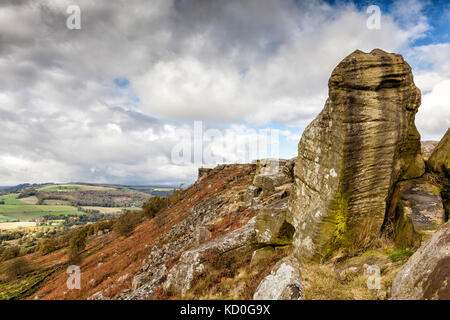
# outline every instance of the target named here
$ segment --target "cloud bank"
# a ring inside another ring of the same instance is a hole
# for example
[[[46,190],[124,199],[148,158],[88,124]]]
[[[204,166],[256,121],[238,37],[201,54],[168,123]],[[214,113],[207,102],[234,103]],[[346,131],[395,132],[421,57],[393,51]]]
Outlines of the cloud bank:
[[[424,139],[439,139],[449,126],[450,52],[449,43],[437,43],[413,47],[413,42],[423,38],[433,31],[424,12],[425,5],[418,1],[397,1],[382,17],[380,30],[367,29],[367,9],[346,1],[332,5],[324,1],[282,1],[260,0],[238,1],[133,0],[101,1],[77,0],[70,1],[23,0],[1,2],[0,10],[0,112],[2,123],[0,134],[0,186],[26,182],[75,181],[145,184],[174,184],[193,181],[196,174],[196,164],[176,165],[171,160],[171,152],[180,139],[178,133],[181,128],[192,133],[194,120],[203,120],[205,127],[223,130],[233,128],[244,137],[253,136],[246,131],[267,127],[279,127],[285,148],[322,109],[327,95],[327,82],[333,68],[342,59],[356,49],[369,51],[377,47],[388,51],[403,53],[413,67],[417,85],[423,90],[423,104],[417,116],[417,125]],[[67,7],[74,4],[81,8],[81,30],[70,30],[66,27]],[[210,146],[225,161],[239,161],[235,155],[219,146]],[[280,155],[291,156],[296,153],[295,148]],[[223,139],[237,139],[225,133]]]

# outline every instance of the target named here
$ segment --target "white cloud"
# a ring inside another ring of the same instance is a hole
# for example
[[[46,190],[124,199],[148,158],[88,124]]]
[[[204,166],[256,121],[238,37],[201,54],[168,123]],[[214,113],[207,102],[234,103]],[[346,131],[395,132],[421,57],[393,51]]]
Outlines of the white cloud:
[[[382,14],[381,30],[366,29],[367,13],[350,4],[330,5],[320,0],[304,2],[261,0],[237,1],[167,1],[124,0],[95,2],[89,0],[57,1],[48,0],[18,1],[4,0],[0,5],[0,106],[2,122],[0,133],[0,185],[34,182],[81,180],[99,182],[132,183],[176,183],[193,180],[196,175],[196,165],[175,165],[170,159],[172,149],[179,140],[177,133],[181,127],[192,133],[192,120],[204,120],[205,128],[217,127],[223,134],[223,144],[211,144],[212,150],[226,162],[241,160],[243,154],[230,152],[225,146],[234,141],[256,141],[260,136],[252,127],[281,123],[297,128],[306,126],[323,107],[327,94],[327,82],[333,68],[343,58],[356,49],[370,51],[376,46],[388,51],[406,51],[414,62],[432,63],[434,67],[423,70],[415,70],[416,82],[424,88],[423,105],[418,114],[418,126],[424,137],[436,137],[448,127],[447,81],[450,77],[448,43],[409,50],[410,41],[424,36],[429,28],[419,1],[400,2],[392,14]],[[67,30],[65,23],[68,4],[79,4],[82,14],[82,30]],[[290,130],[278,130],[279,135],[289,141],[298,140],[299,129],[294,133]],[[129,88],[117,88],[113,80],[119,77],[130,80]],[[404,12],[404,8],[413,8],[409,15]]]
[[[422,104],[416,116],[416,124],[423,140],[440,140],[443,136],[450,125],[450,43],[440,43],[416,47],[408,51],[407,55],[407,59],[418,67],[414,71],[416,85],[422,90]]]

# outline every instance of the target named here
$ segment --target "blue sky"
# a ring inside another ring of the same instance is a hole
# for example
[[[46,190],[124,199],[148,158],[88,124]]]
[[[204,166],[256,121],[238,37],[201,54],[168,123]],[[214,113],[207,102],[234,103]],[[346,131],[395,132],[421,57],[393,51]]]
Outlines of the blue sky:
[[[79,5],[81,12],[81,30],[66,28],[67,2],[46,0],[3,1],[0,5],[0,73],[0,108],[3,129],[0,133],[0,186],[20,183],[82,181],[133,184],[176,184],[194,182],[199,163],[176,163],[173,152],[185,142],[193,143],[196,122],[200,121],[207,134],[219,134],[222,139],[202,143],[216,158],[216,163],[246,161],[236,146],[264,139],[263,130],[270,129],[279,136],[279,156],[289,159],[297,154],[297,144],[303,130],[322,109],[326,100],[328,79],[334,67],[346,56],[357,49],[368,52],[375,48],[402,54],[412,67],[416,85],[422,90],[422,104],[416,117],[416,124],[424,140],[439,140],[450,125],[450,44],[449,37],[450,5],[445,1],[400,0],[396,1],[252,0],[208,1],[171,0],[159,1],[131,0],[104,1],[74,0],[70,4]],[[366,10],[369,5],[378,5],[381,10],[381,26],[379,30],[367,29],[366,22],[369,16]]]

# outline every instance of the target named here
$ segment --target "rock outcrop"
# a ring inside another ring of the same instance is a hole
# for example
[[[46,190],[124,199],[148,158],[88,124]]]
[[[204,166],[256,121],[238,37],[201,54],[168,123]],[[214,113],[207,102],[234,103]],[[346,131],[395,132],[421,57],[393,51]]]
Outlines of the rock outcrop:
[[[208,174],[214,169],[208,168],[199,168],[198,171],[198,175],[197,182],[198,182],[202,181],[206,176],[207,178]]]
[[[325,107],[315,120],[306,128],[298,145],[298,158],[295,164],[294,175],[295,180],[290,199],[288,219],[295,228],[294,243],[296,256],[305,259],[326,257],[337,247],[363,247],[369,245],[380,233],[391,199],[395,183],[401,179],[418,177],[424,173],[424,163],[420,153],[420,136],[414,124],[415,115],[421,102],[420,90],[414,84],[410,66],[404,60],[401,55],[388,53],[378,49],[368,53],[357,50],[344,59],[334,70],[329,81],[329,97],[326,102]]]
[[[444,136],[436,147],[428,160],[428,165],[431,170],[437,173],[450,177],[450,127]]]
[[[301,268],[297,260],[292,257],[286,257],[278,262],[271,271],[271,274],[264,278],[259,285],[253,297],[254,300],[301,300],[302,296],[303,288],[300,273]]]
[[[257,242],[266,245],[284,245],[292,243],[292,238],[294,231],[293,226],[286,221],[286,215],[288,202],[288,198],[284,198],[261,209],[256,219],[255,229]]]
[[[414,253],[397,274],[392,285],[392,299],[410,300],[427,299],[450,299],[450,222],[447,222],[421,247]]]
[[[253,185],[258,188],[265,192],[269,192],[274,191],[276,187],[292,182],[292,172],[294,161],[290,160],[278,159],[265,159],[257,161],[257,173],[254,178]]]
[[[442,199],[439,191],[439,187],[427,181],[426,178],[418,178],[399,183],[399,198],[397,210],[397,218],[395,224],[394,239],[397,246],[404,248],[418,247],[434,233],[444,223],[446,218]]]
[[[228,253],[235,250],[244,249],[250,250],[255,244],[255,233],[254,229],[255,221],[253,217],[246,225],[219,238],[210,241],[194,249],[186,251],[182,254],[179,261],[170,271],[167,276],[167,280],[163,284],[164,289],[179,294],[184,295],[190,288],[195,275],[203,271],[205,267],[205,259],[203,255],[208,251],[215,251],[221,254]]]

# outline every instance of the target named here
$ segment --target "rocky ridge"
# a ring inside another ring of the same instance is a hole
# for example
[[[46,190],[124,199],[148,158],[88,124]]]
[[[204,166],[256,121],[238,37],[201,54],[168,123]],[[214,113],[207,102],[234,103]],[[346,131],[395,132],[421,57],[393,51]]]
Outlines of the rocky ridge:
[[[449,270],[448,257],[448,177],[449,133],[437,144],[421,144],[427,154],[422,156],[420,138],[413,120],[420,104],[420,90],[414,85],[411,69],[401,56],[376,49],[367,54],[358,50],[344,59],[334,70],[329,81],[329,96],[322,112],[304,131],[298,147],[298,157],[294,159],[262,159],[249,164],[221,165],[214,168],[200,168],[197,182],[186,189],[178,203],[162,214],[140,225],[129,238],[101,235],[101,247],[92,246],[93,253],[81,266],[87,276],[81,292],[60,294],[56,288],[63,285],[66,276],[59,274],[35,295],[42,298],[101,299],[301,299],[319,296],[323,298],[342,298],[328,289],[334,286],[350,292],[351,298],[400,299],[411,297],[419,299],[447,298]],[[383,286],[373,290],[366,287],[366,280],[376,268],[380,269]]]

